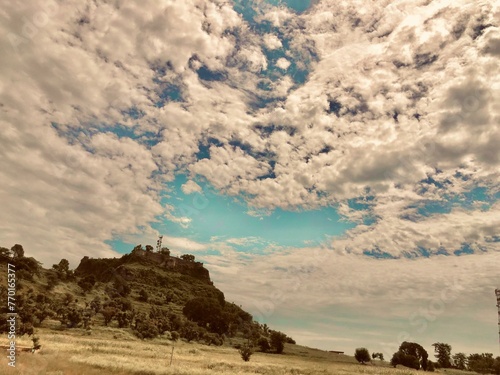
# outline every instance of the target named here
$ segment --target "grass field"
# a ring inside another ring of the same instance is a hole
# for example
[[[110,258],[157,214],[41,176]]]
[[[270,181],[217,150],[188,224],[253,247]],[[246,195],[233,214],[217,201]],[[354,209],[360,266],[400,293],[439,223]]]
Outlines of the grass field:
[[[374,361],[375,365],[358,365],[352,356],[334,354],[323,351],[295,345],[287,345],[283,355],[255,353],[249,362],[243,362],[237,350],[228,346],[217,347],[179,341],[174,343],[169,340],[160,338],[150,341],[142,341],[124,331],[112,328],[99,327],[89,336],[82,330],[57,331],[48,329],[39,329],[38,334],[43,348],[35,354],[27,353],[17,353],[16,369],[8,367],[6,359],[1,361],[0,374],[67,375],[175,374],[184,375],[224,374],[245,375],[255,374],[286,375],[339,374],[343,375],[366,374],[388,374],[392,375],[417,374],[418,372],[408,369],[393,369],[384,362]],[[31,346],[30,338],[23,337],[17,340],[17,346]],[[174,347],[172,366],[169,362]]]

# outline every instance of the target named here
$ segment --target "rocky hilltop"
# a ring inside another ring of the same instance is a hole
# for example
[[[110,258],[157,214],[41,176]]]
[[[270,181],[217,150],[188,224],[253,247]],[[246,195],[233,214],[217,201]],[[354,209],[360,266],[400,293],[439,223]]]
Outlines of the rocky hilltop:
[[[141,249],[135,249],[129,254],[127,254],[120,258],[104,259],[100,258],[96,259],[85,256],[81,261],[75,271],[75,275],[82,277],[89,275],[94,275],[98,281],[110,281],[114,275],[119,275],[123,277],[128,281],[133,281],[134,277],[128,266],[139,264],[145,266],[150,266],[152,270],[158,269],[177,273],[190,276],[211,285],[213,285],[209,275],[209,271],[203,266],[203,263],[192,260],[187,260],[167,254],[158,253]]]

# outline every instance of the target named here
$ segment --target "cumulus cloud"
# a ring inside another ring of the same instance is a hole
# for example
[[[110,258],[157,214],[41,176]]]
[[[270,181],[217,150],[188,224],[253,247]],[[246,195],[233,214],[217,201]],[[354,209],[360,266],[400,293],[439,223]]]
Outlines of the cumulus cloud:
[[[272,50],[278,49],[282,47],[282,43],[279,38],[275,35],[271,34],[265,34],[263,39],[264,41],[265,46],[269,49]]]
[[[280,69],[287,70],[291,64],[286,58],[281,58],[277,60],[276,64]]]
[[[438,275],[442,268],[453,276],[452,257],[443,257],[467,245],[475,257],[458,257],[471,292],[481,287],[470,275],[477,271],[488,286],[494,285],[489,273],[498,253],[500,143],[499,5],[493,1],[381,1],[375,2],[322,0],[302,14],[261,2],[253,3],[256,15],[250,23],[225,0],[148,1],[137,4],[81,2],[49,3],[35,0],[22,7],[12,3],[2,7],[2,67],[0,71],[0,204],[0,228],[4,247],[21,242],[28,253],[51,265],[64,256],[74,264],[82,256],[116,256],[107,242],[114,238],[139,238],[158,234],[151,225],[165,218],[187,229],[192,219],[176,213],[176,207],[159,204],[167,184],[180,172],[193,178],[180,188],[186,195],[202,191],[195,181],[205,181],[221,193],[246,199],[249,215],[264,217],[274,209],[293,210],[335,206],[344,219],[359,224],[343,236],[328,240],[332,258],[319,265],[301,250],[268,247],[271,258],[242,258],[233,247],[256,243],[252,238],[211,241],[219,255],[204,255],[229,295],[265,300],[262,290],[288,290],[281,276],[295,264],[302,264],[294,272],[312,279],[297,284],[296,303],[314,309],[334,297],[341,304],[356,303],[365,295],[409,302],[394,291],[393,284],[401,289],[427,291],[433,287],[423,275]],[[466,205],[456,202],[476,188],[485,189],[488,202]],[[202,253],[209,245],[171,237],[172,246]],[[237,285],[228,278],[241,274],[263,274],[261,285],[249,276]],[[449,209],[427,212],[429,204],[455,201]],[[400,258],[377,260],[363,256],[367,252]],[[404,258],[423,256],[423,248],[433,260]],[[477,258],[476,270],[467,262]],[[352,202],[365,201],[361,208]]]
[[[354,350],[357,341],[369,342],[371,347],[383,350],[390,346],[399,345],[398,338],[401,332],[406,332],[423,344],[430,345],[435,341],[431,331],[447,337],[451,334],[440,328],[446,320],[456,320],[457,310],[475,321],[492,310],[493,290],[499,282],[495,269],[500,253],[469,255],[459,257],[439,256],[431,258],[386,260],[360,257],[354,254],[339,255],[330,249],[323,247],[310,247],[269,253],[265,255],[241,256],[236,251],[226,249],[225,256],[232,259],[226,263],[217,257],[203,256],[207,262],[216,264],[212,275],[217,285],[224,285],[225,298],[238,301],[260,321],[280,325],[283,318],[293,319],[299,316],[315,316],[319,324],[311,323],[307,332],[296,329],[294,338],[327,348],[328,344],[321,341],[327,340],[331,345],[346,338],[353,339],[352,348],[343,348]],[[460,334],[471,338],[477,329],[483,331],[495,325],[495,314],[491,313],[491,318],[476,326],[460,326]],[[472,352],[477,349],[475,336],[468,345],[462,345],[461,350]],[[378,333],[368,337],[361,332],[365,324],[367,329]],[[229,283],[236,271],[241,282]],[[471,300],[477,301],[474,308],[469,308]],[[308,336],[315,334],[322,337],[315,340]],[[486,350],[485,342],[476,342]],[[454,326],[452,331],[456,334],[458,327]],[[321,333],[326,330],[330,333],[326,336]]]
[[[202,192],[202,188],[195,182],[191,180],[190,180],[181,186],[181,188],[185,195],[186,194],[191,194],[195,192],[201,193]]]

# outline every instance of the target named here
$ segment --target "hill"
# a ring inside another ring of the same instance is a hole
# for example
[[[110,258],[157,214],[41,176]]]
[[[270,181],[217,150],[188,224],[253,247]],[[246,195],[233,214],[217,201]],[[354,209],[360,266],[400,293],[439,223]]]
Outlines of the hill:
[[[68,261],[63,259],[49,269],[45,268],[35,259],[24,256],[22,245],[16,245],[9,249],[0,247],[0,264],[5,267],[10,263],[15,271],[15,276],[7,276],[7,272],[0,274],[0,295],[4,301],[8,298],[7,277],[15,278],[15,307],[19,319],[16,333],[32,335],[37,329],[69,330],[82,329],[88,336],[99,327],[115,328],[141,339],[152,339],[159,336],[174,340],[195,341],[209,345],[220,345],[247,342],[259,347],[264,351],[282,352],[284,342],[295,342],[281,332],[274,331],[254,321],[251,315],[233,303],[226,301],[223,292],[214,286],[208,270],[190,254],[179,257],[171,256],[169,250],[165,248],[160,252],[153,252],[149,244],[144,250],[141,245],[119,258],[106,259],[83,257],[76,269],[70,269]],[[7,332],[9,328],[5,320],[0,325],[0,331]],[[7,313],[7,306],[1,306],[2,313]]]

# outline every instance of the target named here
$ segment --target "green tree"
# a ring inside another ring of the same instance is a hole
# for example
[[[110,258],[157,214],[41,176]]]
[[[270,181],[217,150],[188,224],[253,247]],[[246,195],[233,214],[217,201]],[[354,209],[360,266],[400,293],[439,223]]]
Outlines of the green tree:
[[[384,359],[383,353],[378,353],[374,352],[373,354],[372,352],[372,359],[374,359],[379,358],[382,362]]]
[[[464,370],[466,369],[467,365],[467,358],[465,354],[461,352],[454,354],[452,357],[454,365],[457,369]]]
[[[284,344],[286,340],[286,336],[284,333],[277,331],[271,330],[270,338],[270,342],[271,346],[276,352],[277,354],[281,354],[283,352],[284,348]]]
[[[69,266],[69,261],[66,259],[61,259],[61,261],[56,265],[55,263],[52,267],[57,273],[58,277],[62,280],[66,280],[68,277],[70,273]]]
[[[81,321],[82,323],[83,317],[83,315],[81,310],[75,308],[71,308],[67,313],[67,324],[69,328],[74,328],[78,326]]]
[[[416,343],[408,342],[404,341],[400,346],[398,352],[394,353],[394,354],[391,360],[391,364],[394,368],[399,364],[408,367],[413,368],[417,370],[421,368],[425,371],[427,369],[428,359],[428,354],[422,346]]]
[[[269,351],[271,347],[267,338],[265,337],[261,337],[258,341],[257,343],[260,348],[261,351],[265,353]]]
[[[10,260],[12,254],[10,249],[4,247],[0,247],[0,260],[1,260],[5,261]]]
[[[182,254],[180,258],[186,261],[193,262],[194,262],[195,258],[195,256],[190,254],[184,254],[183,256]]]
[[[500,356],[497,356],[495,359],[493,366],[493,372],[498,375],[500,375]]]
[[[451,368],[451,347],[449,344],[443,343],[438,342],[431,345],[435,348],[435,357],[437,358],[437,362],[440,368]]]
[[[11,253],[14,259],[15,258],[23,258],[24,256],[24,251],[23,246],[19,244],[15,244],[11,249]]]
[[[115,308],[111,307],[105,307],[101,312],[104,318],[104,323],[106,326],[110,323],[117,313],[118,312]]]
[[[484,353],[480,354],[472,354],[468,356],[467,361],[469,371],[473,371],[484,374],[489,373],[493,373],[494,369],[495,361],[492,353]]]
[[[151,339],[157,337],[159,334],[158,327],[157,329],[156,325],[151,322],[150,319],[146,319],[139,322],[135,330],[135,333],[139,338],[144,339]]]
[[[200,335],[200,330],[198,325],[190,321],[187,321],[182,327],[180,332],[181,336],[187,340],[189,342],[198,339]]]
[[[365,363],[370,361],[370,356],[369,351],[365,348],[357,348],[356,350],[355,348],[355,353],[354,355],[356,360],[362,364],[366,364]]]
[[[165,255],[170,256],[170,249],[169,249],[166,247],[162,247],[160,251],[161,254]]]
[[[95,313],[95,314],[99,313],[102,307],[100,298],[101,297],[97,296],[90,302],[90,307]]]
[[[434,362],[430,360],[428,360],[427,365],[427,371],[430,372],[434,372],[436,367]]]
[[[253,350],[249,343],[246,343],[239,348],[239,352],[242,358],[245,362],[249,361],[252,354],[253,354]]]
[[[220,334],[226,333],[229,326],[228,315],[223,309],[219,301],[213,298],[198,297],[188,301],[183,309],[183,313],[188,319],[197,323],[201,326],[206,327],[212,332]]]
[[[82,290],[86,293],[90,291],[94,286],[96,282],[95,277],[94,275],[88,275],[78,281],[78,284]]]

